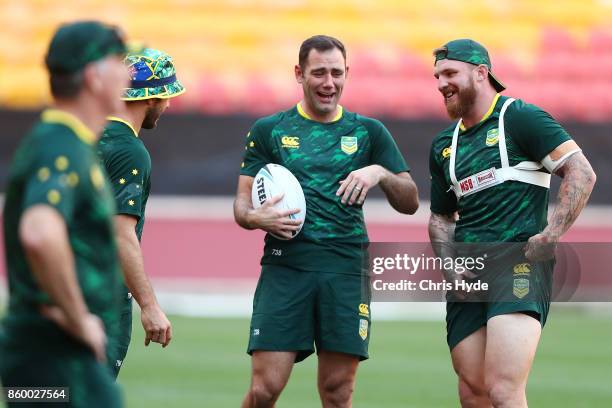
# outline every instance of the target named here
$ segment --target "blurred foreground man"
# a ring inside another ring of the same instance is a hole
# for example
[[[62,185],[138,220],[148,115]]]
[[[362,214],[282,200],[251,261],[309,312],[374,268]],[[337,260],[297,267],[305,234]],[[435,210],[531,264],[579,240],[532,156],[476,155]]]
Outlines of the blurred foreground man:
[[[459,396],[463,407],[527,407],[526,384],[550,304],[554,246],[570,227],[586,204],[596,179],[592,168],[576,143],[551,116],[536,106],[498,94],[506,88],[491,72],[491,64],[487,50],[472,39],[454,40],[435,50],[435,75],[449,115],[458,122],[440,133],[433,141],[430,155],[431,197],[430,239],[439,256],[454,256],[452,243],[496,243],[497,250],[490,254],[484,274],[446,272],[446,280],[460,281],[486,277],[491,285],[487,300],[472,303],[460,293],[450,293],[447,305],[447,338],[454,368],[459,378]],[[556,208],[547,224],[548,197],[551,172],[562,177]]]
[[[260,278],[254,298],[248,353],[252,355],[252,381],[242,407],[272,407],[287,383],[294,364],[306,358],[316,350],[318,355],[318,389],[323,407],[351,407],[358,361],[367,359],[370,334],[370,295],[367,264],[361,247],[368,239],[363,217],[362,206],[369,190],[379,184],[392,206],[401,213],[414,214],[418,206],[417,189],[408,172],[408,168],[391,135],[381,122],[345,110],[338,104],[348,73],[344,44],[335,38],[319,35],[303,41],[299,53],[299,63],[294,69],[297,82],[302,86],[304,97],[294,108],[257,120],[248,135],[234,210],[236,222],[245,229],[261,229],[267,232]],[[303,188],[307,209],[305,223],[299,234],[292,238],[301,223],[289,217],[300,210],[280,211],[273,206],[283,197],[272,197],[257,209],[252,208],[251,193],[254,177],[268,162],[283,165],[295,175]],[[277,239],[273,234],[290,240]]]
[[[4,322],[4,335],[0,342],[0,373],[4,387],[68,387],[70,407],[116,407],[121,405],[120,394],[105,363],[107,333],[111,333],[116,325],[121,278],[115,245],[112,218],[115,211],[112,193],[95,152],[95,143],[108,115],[120,108],[121,90],[128,85],[128,73],[122,62],[125,51],[124,41],[116,28],[91,21],[63,25],[54,35],[45,58],[55,106],[43,112],[40,121],[21,142],[11,166],[3,216],[10,296],[8,313]],[[9,406],[30,406],[26,403],[9,403]]]
[[[171,324],[159,305],[151,284],[145,272],[140,244],[145,220],[145,209],[151,186],[151,161],[149,153],[139,135],[141,129],[154,129],[160,117],[170,104],[170,99],[186,92],[177,78],[174,65],[170,56],[159,50],[145,48],[129,53],[124,61],[129,69],[131,82],[121,98],[125,101],[123,108],[113,116],[108,117],[109,121],[98,144],[98,153],[111,181],[117,208],[115,219],[118,253],[125,280],[122,297],[118,336],[109,337],[108,362],[116,378],[123,363],[130,343],[132,327],[132,296],[141,307],[141,320],[145,333],[145,346],[154,341],[165,347],[170,343],[172,336]]]

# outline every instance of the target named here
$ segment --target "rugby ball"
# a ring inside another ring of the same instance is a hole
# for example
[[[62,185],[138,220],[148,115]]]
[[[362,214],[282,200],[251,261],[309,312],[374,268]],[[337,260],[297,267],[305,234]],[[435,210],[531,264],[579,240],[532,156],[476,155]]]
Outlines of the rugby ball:
[[[253,207],[257,209],[263,205],[267,200],[284,192],[283,199],[276,204],[275,207],[282,210],[288,210],[298,208],[300,212],[289,216],[290,218],[302,221],[299,229],[293,233],[293,237],[297,236],[302,228],[306,214],[306,206],[304,194],[301,185],[295,176],[287,169],[280,165],[270,163],[261,168],[255,176],[252,188],[252,199]],[[278,239],[286,240],[288,239],[271,234]]]

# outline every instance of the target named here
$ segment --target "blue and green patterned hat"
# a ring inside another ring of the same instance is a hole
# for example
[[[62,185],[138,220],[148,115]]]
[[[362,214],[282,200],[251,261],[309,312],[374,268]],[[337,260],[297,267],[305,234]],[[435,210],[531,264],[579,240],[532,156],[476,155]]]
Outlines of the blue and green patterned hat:
[[[130,88],[125,89],[122,99],[126,101],[132,101],[156,98],[171,98],[179,95],[185,92],[185,88],[179,81],[176,76],[176,71],[171,58],[169,55],[161,51],[149,48],[142,48],[136,51],[128,53],[124,61],[129,69],[131,80]]]
[[[486,65],[489,70],[489,80],[497,92],[501,92],[507,87],[491,72],[492,66],[488,52],[484,46],[473,40],[469,39],[459,39],[448,42],[442,47],[434,51],[435,62],[445,59],[461,61],[475,65]]]

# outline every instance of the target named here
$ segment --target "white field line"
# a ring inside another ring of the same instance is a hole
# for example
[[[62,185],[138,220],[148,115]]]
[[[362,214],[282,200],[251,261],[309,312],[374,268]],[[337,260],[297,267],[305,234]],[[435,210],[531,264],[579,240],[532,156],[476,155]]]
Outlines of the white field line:
[[[168,314],[193,317],[218,318],[247,318],[251,316],[255,281],[242,281],[200,280],[176,279],[171,282],[164,280],[157,280],[153,282],[158,299],[163,310]],[[372,321],[436,321],[443,322],[445,314],[445,304],[440,302],[373,302],[371,306]],[[569,311],[612,318],[612,303],[554,303],[552,313],[565,311]],[[7,298],[6,286],[0,281],[0,312],[5,310]]]
[[[177,280],[158,279],[153,282],[159,301],[166,313],[189,316],[224,318],[247,318],[251,316],[253,296],[256,284],[255,280],[209,280],[205,279]],[[373,302],[371,306],[372,319],[384,321],[444,321],[446,309],[445,303],[441,302]],[[612,318],[612,303],[596,302],[582,303],[575,302],[571,303],[553,303],[553,311],[573,311],[587,314],[604,315]]]

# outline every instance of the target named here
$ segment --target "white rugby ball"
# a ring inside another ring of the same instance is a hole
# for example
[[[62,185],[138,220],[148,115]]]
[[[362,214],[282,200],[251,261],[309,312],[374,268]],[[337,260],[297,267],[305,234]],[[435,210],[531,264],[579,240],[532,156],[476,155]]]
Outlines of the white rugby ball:
[[[297,236],[302,228],[306,214],[306,206],[304,194],[301,185],[294,175],[287,169],[280,165],[270,163],[261,168],[255,176],[252,188],[252,202],[254,208],[259,208],[269,199],[278,195],[284,193],[283,199],[276,204],[275,207],[282,210],[297,209],[301,212],[289,216],[293,219],[302,221],[298,230],[293,233],[293,237]],[[288,239],[272,234],[270,234],[279,239],[286,240]]]

